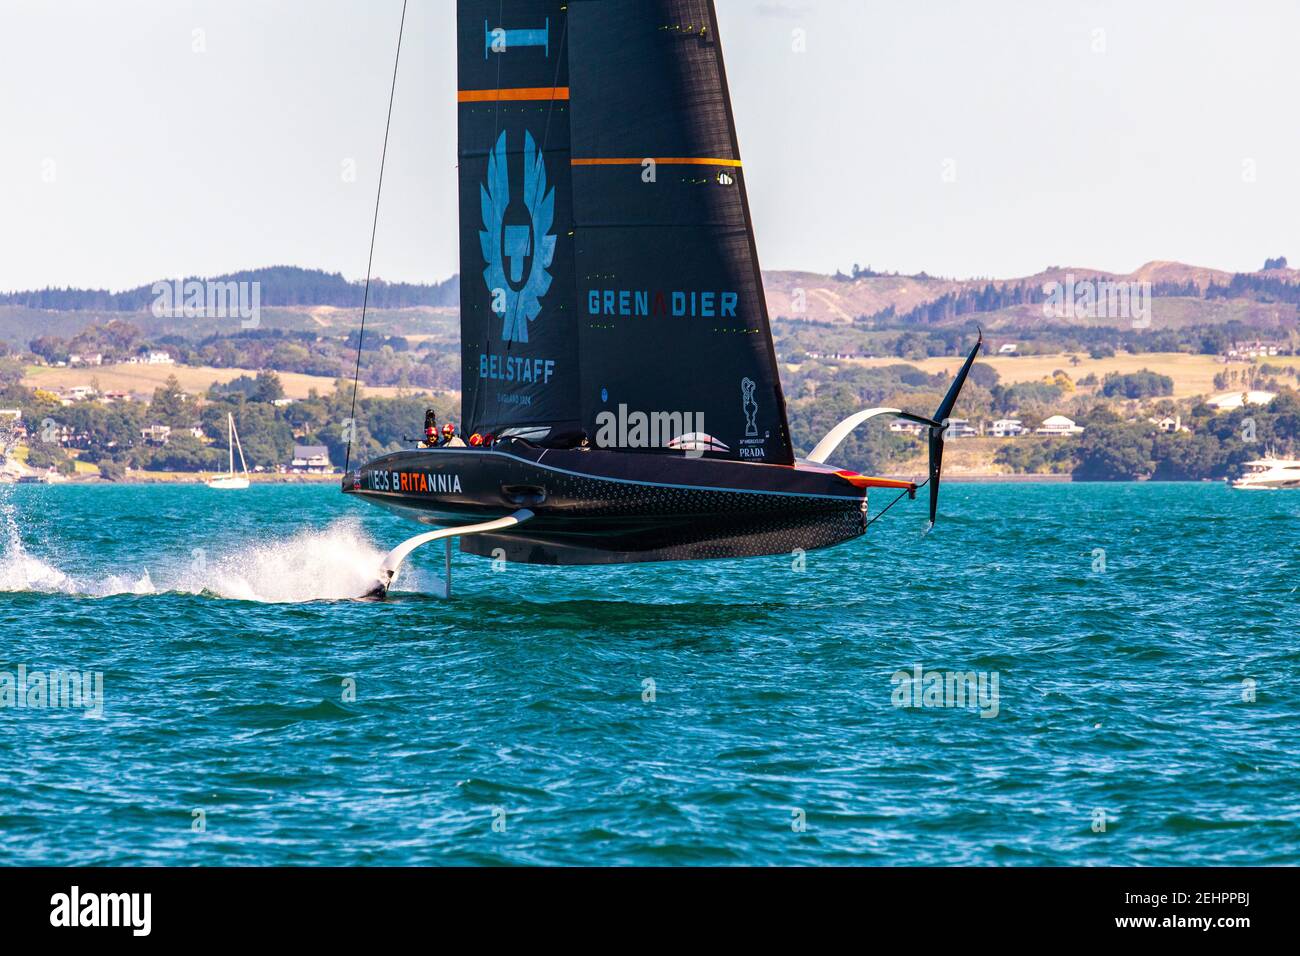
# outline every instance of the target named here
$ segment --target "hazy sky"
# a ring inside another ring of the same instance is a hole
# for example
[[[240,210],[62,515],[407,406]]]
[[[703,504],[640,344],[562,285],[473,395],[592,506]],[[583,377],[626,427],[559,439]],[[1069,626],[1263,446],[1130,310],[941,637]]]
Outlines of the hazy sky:
[[[852,264],[952,276],[1017,276],[1060,264],[1126,271],[1154,258],[1230,269],[1257,269],[1268,255],[1300,260],[1300,73],[1300,4],[1290,0],[968,0],[716,0],[763,267],[846,271]],[[363,276],[400,0],[0,0],[0,290],[65,284],[123,289],[163,277],[289,263]],[[374,271],[385,278],[427,282],[456,272],[454,0],[410,0]],[[795,30],[803,30],[807,49],[796,51]]]

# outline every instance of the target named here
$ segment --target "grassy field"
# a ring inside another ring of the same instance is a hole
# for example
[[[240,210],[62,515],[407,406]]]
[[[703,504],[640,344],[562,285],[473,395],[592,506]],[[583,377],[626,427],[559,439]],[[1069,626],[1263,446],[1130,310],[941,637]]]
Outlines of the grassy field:
[[[176,365],[113,365],[96,367],[60,368],[28,365],[23,384],[33,388],[66,388],[79,385],[89,385],[96,380],[101,391],[123,391],[147,398],[173,374],[187,392],[202,394],[215,382],[226,383],[242,375],[256,376],[256,370],[229,368],[192,367]],[[324,396],[334,390],[334,380],[327,377],[277,371],[287,397],[304,400],[313,387]],[[403,391],[394,387],[363,387],[362,395],[394,397]],[[407,390],[408,394],[422,394],[424,390]]]
[[[1138,355],[1121,353],[1110,358],[1092,359],[1083,354],[1079,355],[1080,365],[1071,366],[1069,354],[983,357],[979,360],[997,371],[1003,384],[1039,381],[1050,376],[1055,369],[1063,370],[1075,381],[1091,373],[1102,379],[1110,372],[1131,373],[1145,369],[1171,377],[1174,381],[1174,398],[1185,398],[1216,393],[1213,383],[1214,376],[1226,370],[1241,370],[1249,367],[1244,363],[1221,364],[1214,356],[1179,353],[1149,353]],[[948,376],[954,375],[961,362],[957,356],[906,362],[932,374],[940,372]],[[896,358],[871,358],[851,361],[865,366],[886,366],[906,361]],[[1289,356],[1264,359],[1267,364],[1300,368],[1300,357]]]

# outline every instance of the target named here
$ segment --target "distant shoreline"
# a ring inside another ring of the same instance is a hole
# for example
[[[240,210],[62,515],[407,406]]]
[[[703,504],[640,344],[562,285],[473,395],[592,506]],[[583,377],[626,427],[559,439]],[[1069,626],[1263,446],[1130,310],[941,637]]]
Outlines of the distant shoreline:
[[[943,473],[942,480],[946,483],[1070,483],[1074,481],[1073,476],[1069,474],[1046,473],[1014,474],[995,473],[991,474],[953,474]],[[904,477],[899,480],[924,480],[911,477]]]
[[[161,484],[182,485],[204,485],[213,478],[225,476],[200,473],[189,474],[177,473],[139,473],[129,475],[119,480],[109,480],[97,475],[83,475],[70,477],[49,484],[61,486],[128,485],[140,486]],[[343,475],[254,475],[248,476],[251,485],[330,484],[341,482]]]

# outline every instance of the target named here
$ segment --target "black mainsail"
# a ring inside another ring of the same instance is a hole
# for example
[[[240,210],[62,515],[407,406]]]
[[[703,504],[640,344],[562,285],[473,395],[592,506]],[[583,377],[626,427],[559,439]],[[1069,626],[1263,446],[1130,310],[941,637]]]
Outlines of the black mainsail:
[[[467,431],[491,431],[530,426],[573,432],[579,428],[579,366],[574,294],[572,199],[570,189],[569,97],[566,3],[559,0],[458,0],[459,164],[461,253],[462,421]]]
[[[482,431],[537,426],[596,438],[600,416],[620,409],[652,415],[680,413],[711,437],[710,456],[788,465],[793,459],[712,0],[511,0],[459,0],[459,24],[463,416],[467,429]]]

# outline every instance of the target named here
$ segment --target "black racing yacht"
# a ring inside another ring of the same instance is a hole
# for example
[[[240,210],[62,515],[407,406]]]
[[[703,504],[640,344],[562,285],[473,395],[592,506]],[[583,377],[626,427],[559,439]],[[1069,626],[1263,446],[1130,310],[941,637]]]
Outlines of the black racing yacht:
[[[436,529],[405,542],[385,562],[376,593],[385,592],[403,558],[417,545],[444,538],[459,537],[462,552],[519,562],[556,565],[734,558],[825,548],[864,534],[870,487],[916,496],[913,482],[871,478],[826,463],[851,429],[880,413],[907,418],[929,429],[931,522],[937,503],[944,425],[980,347],[977,343],[933,419],[890,409],[868,409],[843,421],[803,460],[793,450],[772,340],[713,0],[459,0],[457,8],[462,372],[461,434],[475,436],[472,445],[419,448],[382,456],[345,475],[343,491]]]

